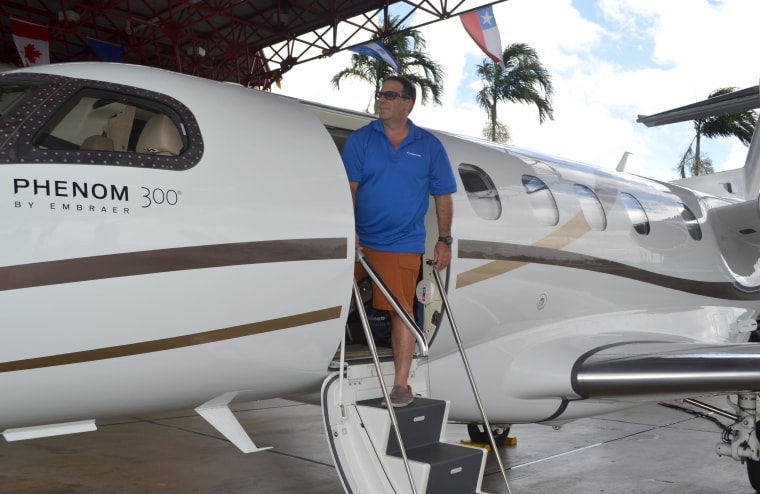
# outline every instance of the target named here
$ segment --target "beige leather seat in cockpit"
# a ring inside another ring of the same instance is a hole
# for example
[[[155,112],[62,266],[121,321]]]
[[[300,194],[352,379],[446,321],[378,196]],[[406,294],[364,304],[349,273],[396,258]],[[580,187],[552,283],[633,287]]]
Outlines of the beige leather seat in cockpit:
[[[88,137],[84,140],[80,146],[81,150],[111,151],[114,151],[114,145],[113,141],[109,138],[105,136],[101,135],[93,135]]]
[[[179,132],[174,122],[167,116],[163,114],[157,114],[150,118],[143,129],[137,142],[136,149],[137,153],[143,153],[161,155],[175,156],[179,154],[183,146]]]

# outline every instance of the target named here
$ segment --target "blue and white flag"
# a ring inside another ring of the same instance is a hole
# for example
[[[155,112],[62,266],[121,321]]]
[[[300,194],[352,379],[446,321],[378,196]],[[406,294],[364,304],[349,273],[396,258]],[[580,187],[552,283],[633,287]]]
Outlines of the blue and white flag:
[[[377,39],[369,42],[349,49],[351,51],[363,55],[369,56],[383,61],[392,66],[399,75],[402,71],[400,64],[396,60],[381,40]]]
[[[86,37],[86,41],[95,54],[102,60],[113,62],[121,62],[122,47],[118,44],[113,43],[90,37]]]

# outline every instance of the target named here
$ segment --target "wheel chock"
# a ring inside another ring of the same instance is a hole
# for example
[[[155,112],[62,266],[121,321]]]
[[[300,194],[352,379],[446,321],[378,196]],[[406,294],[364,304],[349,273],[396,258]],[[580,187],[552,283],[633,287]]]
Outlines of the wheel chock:
[[[484,443],[462,440],[460,440],[460,444],[477,447],[484,449],[490,452],[492,448],[489,443]],[[517,437],[506,437],[499,446],[517,446]]]

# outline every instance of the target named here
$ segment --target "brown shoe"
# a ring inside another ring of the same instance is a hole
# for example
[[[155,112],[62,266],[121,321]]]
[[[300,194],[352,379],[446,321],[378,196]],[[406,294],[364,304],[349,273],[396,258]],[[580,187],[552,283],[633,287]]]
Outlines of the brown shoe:
[[[413,402],[413,396],[410,386],[403,387],[403,386],[394,385],[389,395],[390,401],[393,407],[405,407]],[[384,407],[387,407],[387,404],[384,399],[381,405]]]

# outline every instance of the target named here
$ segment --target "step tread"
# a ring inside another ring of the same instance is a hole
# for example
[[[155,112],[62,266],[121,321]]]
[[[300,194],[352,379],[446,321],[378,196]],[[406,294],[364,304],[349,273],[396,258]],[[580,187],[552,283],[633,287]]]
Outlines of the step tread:
[[[415,396],[412,403],[404,407],[399,407],[395,408],[397,415],[410,410],[417,410],[429,407],[445,406],[445,401],[434,399]],[[383,398],[372,398],[374,399],[361,400],[356,402],[356,406],[365,406],[377,408],[386,408],[382,406]]]
[[[425,445],[407,450],[407,455],[408,459],[430,464],[435,464],[448,461],[473,457],[480,458],[483,454],[480,448],[467,447],[454,444],[438,443]],[[394,456],[401,457],[400,451],[389,456]]]
[[[430,475],[427,482],[425,494],[474,494],[479,484],[480,476],[484,458],[483,450],[446,443],[438,443],[415,448],[407,451],[407,456],[410,461],[414,461],[430,465]]]
[[[422,398],[408,406],[394,409],[405,448],[410,449],[432,444],[438,444],[441,437],[441,432],[445,425],[446,405],[445,401]],[[399,451],[399,447],[395,432],[391,428],[388,432],[388,445],[385,454],[392,454]]]

